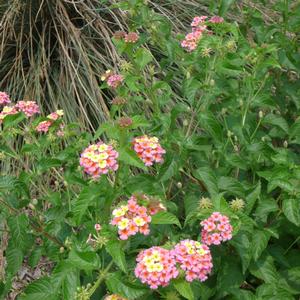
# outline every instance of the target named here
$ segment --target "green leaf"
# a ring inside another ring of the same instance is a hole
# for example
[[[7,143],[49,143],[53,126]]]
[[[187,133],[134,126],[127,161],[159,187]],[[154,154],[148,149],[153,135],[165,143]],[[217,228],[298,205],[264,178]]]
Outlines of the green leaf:
[[[51,300],[57,300],[61,299],[59,298],[57,289],[53,288],[52,282],[51,281],[49,277],[44,277],[42,278],[37,280],[30,284],[25,290],[25,294],[20,296],[17,300],[40,300],[44,299]]]
[[[179,280],[174,280],[174,286],[175,288],[179,293],[182,296],[186,299],[191,300],[195,299],[194,296],[191,286],[192,285],[185,280],[183,279],[177,279]]]
[[[147,287],[146,289],[143,285],[141,285],[135,282],[130,282],[120,274],[116,273],[113,273],[108,276],[106,280],[106,284],[108,289],[113,293],[118,294],[129,299],[133,300],[141,297],[146,293],[149,291]]]
[[[252,247],[252,256],[255,261],[258,260],[258,259],[266,248],[268,244],[269,238],[270,240],[271,235],[268,231],[262,230],[256,230],[253,232]]]
[[[116,264],[123,272],[127,273],[127,267],[125,255],[124,251],[120,242],[121,241],[114,240],[110,240],[106,245],[106,249],[108,253],[112,256],[113,260]]]
[[[94,204],[98,201],[101,201],[100,198],[101,195],[105,195],[105,192],[106,188],[104,180],[99,180],[101,181],[97,184],[93,184],[89,186],[83,188],[83,189],[76,200],[75,201],[73,207],[74,219],[77,225],[81,224],[82,219],[86,212],[89,206]]]
[[[179,166],[177,161],[173,156],[172,158],[168,156],[164,163],[161,167],[159,171],[159,173],[158,180],[161,182],[165,181],[173,177],[173,176],[177,174]]]
[[[280,128],[286,133],[288,134],[289,132],[289,127],[287,121],[283,118],[277,115],[273,114],[267,114],[262,120],[262,124],[268,124],[276,126]]]
[[[134,151],[128,148],[120,148],[122,149],[118,149],[119,155],[119,160],[125,163],[125,164],[140,168],[144,170],[146,170],[147,169],[144,164],[143,162],[137,155]]]
[[[279,275],[274,265],[273,258],[269,255],[265,253],[259,259],[251,264],[249,268],[251,274],[263,280],[267,283],[277,283],[279,278]],[[255,244],[252,245],[255,246]]]
[[[136,53],[135,58],[135,63],[140,67],[138,68],[142,69],[149,63],[153,60],[153,57],[150,51],[146,49],[142,48],[139,48]]]
[[[18,127],[16,126],[25,119],[26,119],[26,115],[22,113],[17,113],[19,114],[9,115],[5,116],[4,121],[3,119],[4,128],[14,127]]]
[[[70,252],[69,255],[69,261],[74,267],[87,271],[95,270],[100,268],[100,261],[98,256],[95,252],[89,251],[83,251],[77,250],[73,248]]]
[[[240,231],[230,242],[235,248],[237,251],[240,257],[242,264],[242,270],[244,275],[246,271],[247,270],[250,263],[252,257],[251,248],[251,244],[250,240],[249,235],[245,232]]]
[[[298,226],[300,226],[300,201],[297,199],[284,199],[283,202],[282,206],[283,212],[287,219],[291,222]]]
[[[152,217],[151,223],[154,224],[174,224],[181,228],[181,225],[177,217],[173,214],[165,211],[161,211],[154,215]]]
[[[55,167],[59,167],[63,164],[62,163],[59,159],[53,158],[46,158],[48,157],[40,159],[37,165],[37,169],[41,172],[44,172],[49,170],[50,168]]]
[[[249,194],[246,197],[246,203],[245,212],[248,216],[250,214],[256,202],[260,195],[261,191],[261,182],[259,181],[257,185],[253,191]]]
[[[63,298],[64,299],[74,299],[77,288],[78,287],[80,283],[79,278],[79,271],[70,261],[66,260],[65,261],[61,261],[55,268],[52,274],[51,278],[53,286],[54,287],[58,289],[60,288],[62,292]]]
[[[13,276],[14,275],[17,273],[20,268],[21,267],[24,256],[23,251],[19,248],[15,248],[13,245],[9,244],[9,246],[6,250],[6,255],[7,267],[6,272]]]
[[[220,16],[224,16],[230,7],[236,0],[222,0],[221,3],[219,10],[219,14]]]
[[[213,171],[208,167],[204,167],[197,169],[193,174],[197,179],[201,180],[204,185],[207,189],[209,193],[212,198],[216,196],[219,192],[218,186],[217,183],[217,179]]]
[[[27,216],[25,214],[21,214],[16,216],[11,216],[8,220],[8,224],[10,231],[10,236],[15,246],[16,247],[23,250],[23,251],[27,248],[28,244],[28,237],[27,230],[29,225],[29,221]]]
[[[225,258],[222,262],[222,266],[218,273],[217,284],[218,289],[223,296],[225,296],[224,292],[230,292],[231,289],[237,288],[241,285],[244,279],[239,261],[236,258],[232,257],[225,257]]]

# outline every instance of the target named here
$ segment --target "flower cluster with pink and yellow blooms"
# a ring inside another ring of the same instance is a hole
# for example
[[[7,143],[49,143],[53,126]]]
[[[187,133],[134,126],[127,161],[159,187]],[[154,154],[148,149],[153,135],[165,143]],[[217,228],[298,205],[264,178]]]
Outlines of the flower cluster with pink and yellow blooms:
[[[45,133],[49,131],[49,129],[54,123],[56,121],[62,118],[64,114],[63,110],[58,110],[54,112],[53,112],[47,116],[47,119],[49,120],[41,121],[36,127],[36,131]],[[63,136],[65,134],[63,133],[64,125],[62,124],[60,124],[60,128],[57,132],[56,134],[59,136]]]
[[[197,241],[189,240],[183,240],[175,246],[174,250],[176,261],[180,264],[180,268],[185,271],[185,276],[186,280],[190,282],[198,278],[201,281],[205,281],[208,277],[211,272],[213,266],[212,261],[212,257],[208,246]]]
[[[121,296],[116,294],[111,294],[113,295],[109,295],[104,298],[104,300],[129,300]]]
[[[201,225],[205,226],[202,232],[202,239],[201,243],[197,241],[187,239],[181,241],[177,244],[171,250],[167,250],[160,247],[152,247],[146,250],[142,250],[136,258],[137,264],[135,270],[136,277],[140,279],[142,283],[145,283],[149,285],[151,289],[155,289],[161,286],[167,286],[173,278],[176,278],[179,274],[177,267],[179,264],[179,268],[184,271],[186,281],[191,282],[195,280],[203,281],[207,280],[208,276],[212,271],[213,266],[212,257],[210,250],[209,245],[214,244],[209,240],[203,238],[203,231],[206,232],[207,228],[207,224],[214,222],[219,222],[219,224],[226,225],[228,235],[218,243],[231,239],[232,228],[229,222],[229,217],[222,215],[218,212],[214,212],[209,218],[200,223]],[[224,232],[222,226],[221,231]]]
[[[87,148],[81,153],[80,161],[80,165],[83,167],[85,172],[95,178],[99,177],[102,174],[108,174],[109,170],[116,171],[118,168],[118,164],[117,160],[118,156],[118,152],[114,150],[113,146],[106,144],[100,141],[99,143],[91,145]]]
[[[137,263],[135,270],[135,276],[140,279],[142,283],[145,283],[149,285],[151,289],[156,289],[160,286],[167,286],[171,280],[177,277],[179,273],[176,267],[176,262],[175,257],[173,252],[159,247],[155,246],[140,252],[136,259]]]
[[[191,24],[192,30],[192,32],[188,33],[185,37],[183,41],[181,42],[181,46],[187,50],[189,52],[191,52],[196,49],[204,33],[211,34],[212,32],[208,30],[207,29],[207,24],[212,23],[221,23],[225,20],[223,18],[218,16],[214,16],[207,20],[209,18],[206,16],[195,16]]]
[[[148,212],[147,207],[139,205],[135,196],[131,196],[126,205],[123,205],[113,210],[112,214],[113,218],[111,224],[118,227],[118,232],[120,239],[125,240],[130,236],[137,234],[138,232],[147,236],[150,232],[149,225],[151,221],[151,217]]]
[[[203,227],[202,233],[201,231],[202,240],[205,244],[210,245],[212,244],[217,245],[221,244],[221,242],[229,240],[232,238],[232,226],[230,225],[229,218],[226,216],[222,215],[218,212],[214,212],[209,218],[201,222],[201,224]]]
[[[39,107],[35,101],[26,101],[20,100],[22,101],[18,101],[15,105],[9,106],[4,106],[1,112],[0,113],[0,124],[1,124],[6,116],[11,115],[18,114],[16,113],[23,112],[27,117],[31,117],[35,114],[40,113]],[[10,98],[8,94],[4,92],[0,92],[0,105],[5,105],[11,103],[11,102]]]
[[[108,86],[115,89],[121,85],[124,79],[124,77],[122,75],[113,73],[111,70],[107,70],[106,73],[101,76],[101,80],[106,82]]]
[[[146,166],[150,166],[154,164],[155,163],[163,163],[163,156],[166,152],[161,146],[159,142],[157,137],[148,137],[147,135],[143,135],[145,136],[138,137],[133,140],[133,149],[142,160]]]

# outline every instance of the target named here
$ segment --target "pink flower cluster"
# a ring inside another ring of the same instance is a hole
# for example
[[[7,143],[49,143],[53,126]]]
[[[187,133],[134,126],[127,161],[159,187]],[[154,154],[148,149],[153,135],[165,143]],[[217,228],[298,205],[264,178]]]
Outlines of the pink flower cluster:
[[[62,118],[64,114],[63,110],[58,110],[54,112],[53,112],[47,116],[47,119],[49,120],[43,121],[42,121],[37,125],[36,130],[38,132],[48,133],[50,127],[54,124],[55,121],[60,119]],[[60,124],[60,129],[56,132],[57,136],[62,136],[64,135],[63,128],[64,130],[64,125],[62,124]]]
[[[219,16],[214,16],[210,18],[209,21],[211,23],[223,23],[224,22],[224,18]]]
[[[198,278],[201,281],[205,281],[208,277],[211,272],[213,266],[212,261],[212,257],[208,246],[197,241],[189,240],[183,240],[175,246],[174,252],[176,260],[180,265],[181,269],[185,271],[185,276],[186,280],[190,282]]]
[[[49,129],[52,124],[52,122],[50,121],[43,121],[41,122],[37,125],[36,130],[38,132],[44,132],[44,133],[48,132]]]
[[[118,159],[118,152],[113,149],[113,147],[102,142],[91,145],[87,148],[81,153],[80,161],[80,165],[83,167],[85,172],[90,175],[94,178],[98,178],[101,174],[108,174],[109,170],[116,171],[118,168],[117,157]]]
[[[11,102],[8,94],[4,92],[0,92],[0,105],[5,105]]]
[[[140,252],[136,259],[137,263],[135,270],[135,276],[140,279],[142,283],[145,283],[149,285],[151,289],[156,289],[160,286],[167,286],[171,280],[177,277],[179,273],[176,267],[176,262],[173,251],[170,251],[156,246]]]
[[[18,112],[15,106],[4,106],[1,112],[0,113],[0,124],[2,123],[4,118],[8,115],[13,115],[18,113]]]
[[[127,35],[126,33],[124,39],[126,43],[136,43],[139,39],[139,34],[135,32],[129,32]]]
[[[116,87],[120,86],[124,79],[122,75],[116,74],[112,74],[114,75],[110,75],[107,79],[107,82],[108,86],[112,87],[113,88],[118,88]]]
[[[212,32],[208,30],[207,31],[207,26],[205,22],[212,23],[221,23],[225,20],[223,18],[218,16],[214,16],[207,20],[209,18],[206,16],[195,16],[191,24],[192,30],[192,32],[187,34],[185,37],[185,39],[181,42],[181,46],[187,50],[189,52],[191,52],[197,48],[198,44],[202,37],[204,32],[208,33],[208,34]]]
[[[131,196],[127,203],[127,205],[123,205],[118,208],[114,209],[112,213],[113,217],[111,224],[118,227],[118,232],[120,239],[124,240],[128,239],[129,236],[133,236],[139,232],[142,234],[147,235],[150,233],[149,225],[151,221],[151,216],[149,215],[146,207],[138,205],[136,196]]]
[[[148,137],[147,135],[143,135],[145,136],[138,137],[133,140],[133,149],[142,160],[145,164],[146,166],[150,166],[154,164],[155,163],[163,163],[163,156],[166,152],[161,146],[159,143],[158,138],[154,137]]]
[[[35,114],[40,113],[39,107],[35,101],[20,101],[15,105],[16,109],[20,112],[22,112],[28,117],[30,117],[34,115]]]
[[[203,228],[201,234],[203,244],[204,243],[207,245],[219,245],[224,241],[230,240],[232,237],[232,232],[233,228],[230,224],[229,219],[227,216],[223,215],[218,212],[214,212],[210,217],[204,220],[200,223]]]
[[[193,19],[193,20],[191,24],[192,28],[192,32],[187,34],[185,37],[185,39],[181,42],[181,46],[187,50],[189,52],[191,52],[197,48],[199,42],[202,37],[203,33],[207,30],[207,27],[204,22],[208,18],[205,16],[198,17],[198,16]]]
[[[115,74],[113,71],[109,70],[107,70],[101,77],[101,79],[102,81],[106,81],[109,87],[114,88],[115,88],[119,87],[122,83],[124,79],[124,77],[123,76],[119,74]]]

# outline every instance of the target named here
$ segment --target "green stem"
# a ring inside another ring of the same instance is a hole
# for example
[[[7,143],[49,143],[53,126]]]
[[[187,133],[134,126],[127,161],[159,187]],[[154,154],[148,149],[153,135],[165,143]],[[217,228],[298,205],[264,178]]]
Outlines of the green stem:
[[[104,270],[105,271],[100,272],[98,277],[94,284],[90,289],[88,293],[88,297],[90,298],[94,293],[100,285],[104,279],[105,279],[107,274],[113,265],[113,261],[111,261]]]
[[[300,236],[299,235],[296,239],[288,248],[284,253],[285,256],[291,248],[300,240]]]

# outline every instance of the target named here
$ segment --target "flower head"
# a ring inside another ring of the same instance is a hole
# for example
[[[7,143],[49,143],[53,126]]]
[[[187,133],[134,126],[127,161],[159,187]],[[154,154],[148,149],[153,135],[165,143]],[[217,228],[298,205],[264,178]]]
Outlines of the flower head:
[[[144,136],[138,137],[133,140],[133,149],[142,160],[146,166],[150,166],[154,164],[155,163],[163,163],[163,156],[166,152],[161,146],[158,140],[158,138],[154,137],[149,137],[146,135]]]
[[[112,214],[113,216],[111,224],[118,227],[118,232],[120,239],[125,240],[130,236],[137,234],[139,231],[141,234],[148,235],[150,232],[149,225],[151,221],[151,217],[148,212],[147,208],[138,204],[136,196],[131,196],[128,201],[126,205],[122,205],[117,208],[113,210]]]
[[[171,279],[176,278],[179,273],[176,267],[176,262],[173,251],[166,250],[160,247],[151,247],[151,248],[144,250],[140,252],[136,259],[137,263],[135,270],[135,276],[141,280],[141,282],[149,285],[151,289],[156,289],[160,286],[166,286],[170,283]]]
[[[80,164],[84,169],[85,172],[95,178],[99,177],[102,174],[108,174],[109,170],[116,171],[118,168],[117,157],[118,159],[118,152],[114,150],[112,146],[102,143],[104,142],[99,142],[99,143],[91,145],[82,152],[80,159]]]
[[[30,117],[34,115],[35,114],[40,113],[39,107],[35,101],[20,101],[15,105],[16,109],[20,112],[22,112],[28,117]]]
[[[212,245],[210,244],[218,245],[225,241],[230,240],[232,237],[232,231],[233,229],[231,225],[228,217],[223,215],[218,212],[214,212],[210,217],[204,220],[200,223],[203,228],[201,234],[203,244],[204,243],[207,245]]]
[[[122,83],[124,79],[125,78],[121,75],[119,74],[115,74],[111,71],[109,70],[104,74],[102,75],[101,80],[106,81],[109,87],[114,88],[115,88],[119,87]]]
[[[0,114],[0,124],[2,123],[4,118],[8,115],[13,115],[18,113],[18,111],[15,106],[4,106],[1,113]]]
[[[0,92],[0,105],[5,105],[11,102],[8,94],[4,92]]]
[[[210,18],[209,21],[211,23],[220,23],[224,22],[224,18],[219,16],[214,16]]]
[[[201,281],[205,281],[208,277],[211,271],[213,266],[212,261],[212,257],[208,246],[197,241],[189,240],[183,240],[175,246],[174,250],[176,261],[180,264],[180,268],[185,271],[185,276],[186,280],[190,282],[196,279]]]
[[[58,110],[54,112],[53,112],[46,117],[49,119],[55,121],[63,116],[64,114],[63,110]]]
[[[213,207],[213,204],[210,198],[202,197],[199,202],[199,208],[202,209],[208,209]]]
[[[139,39],[139,34],[135,32],[129,32],[129,33],[125,35],[124,39],[126,43],[136,43]]]
[[[235,199],[230,202],[230,206],[232,210],[236,211],[240,211],[243,210],[244,206],[245,206],[245,204],[244,200],[237,198]]]
[[[44,132],[44,133],[48,132],[49,129],[52,124],[52,121],[50,121],[46,120],[48,121],[43,121],[38,124],[36,128],[36,131],[39,132]]]

